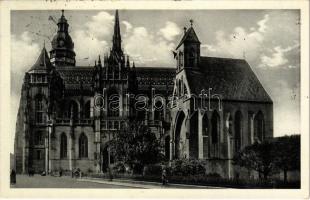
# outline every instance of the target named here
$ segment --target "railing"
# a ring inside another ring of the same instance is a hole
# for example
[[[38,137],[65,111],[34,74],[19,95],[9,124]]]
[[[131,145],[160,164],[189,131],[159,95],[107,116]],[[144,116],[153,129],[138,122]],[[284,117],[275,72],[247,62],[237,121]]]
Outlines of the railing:
[[[120,130],[124,128],[125,128],[126,122],[125,120],[115,119],[104,119],[106,120],[101,120],[101,129],[104,130]]]
[[[92,119],[75,119],[73,120],[74,124],[83,125],[91,125],[92,123]],[[61,125],[69,125],[70,123],[70,119],[68,118],[60,118],[56,119],[56,124]]]

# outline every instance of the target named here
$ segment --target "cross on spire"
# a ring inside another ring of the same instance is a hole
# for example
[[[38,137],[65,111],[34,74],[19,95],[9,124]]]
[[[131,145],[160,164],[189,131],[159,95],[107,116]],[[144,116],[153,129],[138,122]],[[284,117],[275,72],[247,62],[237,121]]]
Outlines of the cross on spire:
[[[62,14],[63,17],[64,15],[64,10],[61,10]]]
[[[191,28],[193,25],[193,21],[194,23],[193,19],[190,19]]]

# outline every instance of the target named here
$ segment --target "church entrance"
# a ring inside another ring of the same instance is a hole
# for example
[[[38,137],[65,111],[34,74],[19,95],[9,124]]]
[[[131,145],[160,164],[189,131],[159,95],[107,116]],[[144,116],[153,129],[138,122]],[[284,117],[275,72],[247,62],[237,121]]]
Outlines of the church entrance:
[[[101,151],[101,163],[102,161],[101,168],[102,172],[107,172],[107,170],[109,166],[109,165],[114,163],[114,158],[111,154],[111,153],[109,149],[109,145],[106,145]]]

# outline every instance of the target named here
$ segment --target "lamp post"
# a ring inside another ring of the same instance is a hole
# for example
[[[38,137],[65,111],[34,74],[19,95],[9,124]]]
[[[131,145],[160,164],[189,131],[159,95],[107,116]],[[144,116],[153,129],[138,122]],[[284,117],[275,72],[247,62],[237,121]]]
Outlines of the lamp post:
[[[51,169],[51,164],[50,153],[50,149],[52,129],[53,125],[52,120],[50,120],[47,122],[48,132],[46,140],[47,138],[47,143],[46,147],[47,145],[46,152],[47,152],[46,155],[46,174],[49,174]]]

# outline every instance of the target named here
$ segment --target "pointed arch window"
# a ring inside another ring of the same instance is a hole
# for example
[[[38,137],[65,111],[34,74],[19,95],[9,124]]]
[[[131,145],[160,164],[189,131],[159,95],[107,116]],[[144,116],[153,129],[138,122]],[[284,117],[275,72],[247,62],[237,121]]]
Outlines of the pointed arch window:
[[[203,125],[202,130],[203,128],[202,132],[203,146],[203,158],[207,158],[210,157],[209,152],[210,152],[209,147],[209,131],[208,122],[209,124],[207,115],[206,113],[203,117],[202,121]]]
[[[79,158],[87,158],[88,156],[88,141],[87,137],[83,132],[80,136],[79,141]]]
[[[90,101],[89,101],[85,104],[84,109],[84,117],[87,119],[91,118],[90,117]]]
[[[44,123],[44,112],[43,107],[44,109],[44,104],[42,96],[41,95],[37,97],[35,101],[35,107],[36,115],[35,113],[36,123]]]
[[[179,66],[180,68],[178,69],[182,69],[183,67],[183,52],[181,51],[180,50],[178,58],[179,62]]]
[[[235,115],[234,124],[235,135],[234,138],[235,139],[234,141],[234,145],[235,149],[234,147],[235,152],[238,152],[240,149],[242,145],[242,115],[241,111],[237,111]]]
[[[69,107],[68,116],[71,117],[71,111],[73,112],[72,115],[73,113],[73,118],[76,119],[80,118],[79,117],[79,107],[77,103],[78,102],[76,102],[72,100],[69,105]]]
[[[211,122],[212,124],[212,133],[211,131],[212,144],[217,144],[219,140],[219,129],[220,131],[219,122],[219,116],[216,111],[215,111],[212,116]]]
[[[211,119],[211,142],[210,155],[215,158],[219,157],[219,143],[220,125],[220,118],[217,112],[215,110],[214,112]]]
[[[37,131],[36,133],[35,131],[34,144],[37,145],[44,145],[44,133],[41,131]]]
[[[117,117],[119,116],[120,102],[119,103],[120,98],[118,92],[117,93],[116,89],[113,88],[109,90],[107,97],[107,106],[108,116],[111,117]]]
[[[256,115],[254,119],[254,136],[255,140],[260,142],[263,141],[263,140],[265,136],[265,129],[264,116],[262,112],[260,110]]]
[[[195,53],[196,55],[195,49],[192,47],[190,50],[189,57],[189,61],[190,67],[194,67],[195,57]]]
[[[63,133],[61,134],[60,143],[60,158],[66,158],[67,156],[67,137],[65,133]]]

